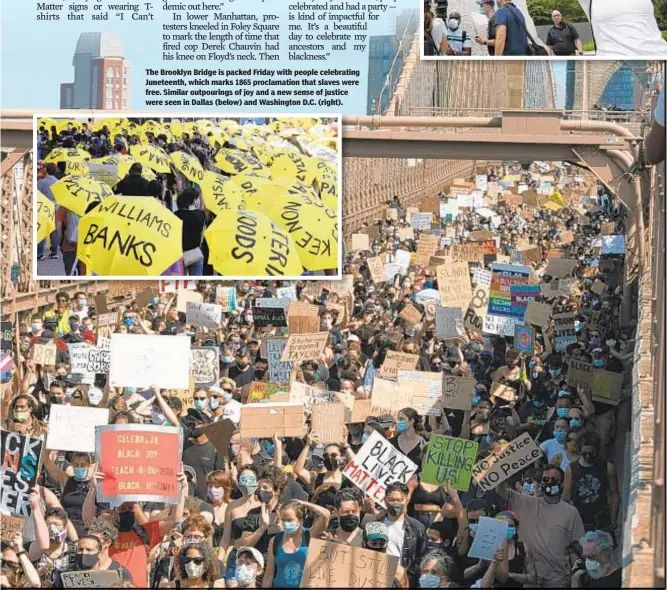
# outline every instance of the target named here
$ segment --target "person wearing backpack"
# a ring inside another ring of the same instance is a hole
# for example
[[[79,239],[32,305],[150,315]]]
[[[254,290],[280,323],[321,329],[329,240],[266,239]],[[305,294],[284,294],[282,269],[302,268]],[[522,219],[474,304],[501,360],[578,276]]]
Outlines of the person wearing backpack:
[[[496,13],[496,33],[495,56],[526,56],[528,49],[528,38],[526,28],[526,22],[523,13],[509,0],[498,0],[500,7]]]
[[[562,56],[583,55],[582,44],[578,32],[574,26],[563,21],[561,13],[557,10],[553,10],[552,13],[553,26],[549,29],[546,42],[550,54],[558,56]]]
[[[470,56],[472,51],[472,39],[469,33],[461,27],[461,15],[457,12],[452,12],[449,16],[447,22],[447,36],[448,48],[447,55],[454,56]]]
[[[435,18],[432,12],[425,5],[424,18],[424,56],[437,56],[446,54],[448,49],[447,38],[445,32],[446,28],[441,19]],[[439,39],[436,41],[436,36]]]

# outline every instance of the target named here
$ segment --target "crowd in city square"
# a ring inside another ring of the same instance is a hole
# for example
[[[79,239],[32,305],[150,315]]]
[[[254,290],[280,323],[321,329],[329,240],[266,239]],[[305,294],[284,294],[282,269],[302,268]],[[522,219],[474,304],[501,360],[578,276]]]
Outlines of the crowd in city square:
[[[622,516],[617,438],[628,410],[635,329],[623,319],[627,222],[622,204],[594,177],[564,163],[537,162],[529,166],[506,162],[443,186],[440,192],[409,205],[393,197],[382,216],[347,236],[342,279],[286,281],[114,281],[56,293],[53,302],[3,322],[2,388],[2,587],[314,588],[321,587],[620,588]]]

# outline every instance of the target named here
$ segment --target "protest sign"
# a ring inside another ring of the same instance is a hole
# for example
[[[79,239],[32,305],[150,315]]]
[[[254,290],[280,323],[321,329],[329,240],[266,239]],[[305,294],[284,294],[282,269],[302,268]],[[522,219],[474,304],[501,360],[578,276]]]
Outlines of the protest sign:
[[[87,361],[85,373],[90,373],[108,375],[110,368],[110,359],[111,353],[110,349],[95,347],[90,347],[88,351]]]
[[[236,430],[236,426],[232,420],[226,418],[207,425],[202,428],[202,430],[213,445],[217,449],[220,456],[228,456],[230,441],[233,434]]]
[[[237,308],[236,293],[236,287],[228,287],[216,286],[216,303],[219,304],[223,312],[228,312],[233,311]]]
[[[17,533],[22,532],[25,522],[24,518],[5,515],[4,514],[0,520],[0,537],[3,542],[12,543],[16,537]]]
[[[491,282],[492,275],[491,271],[481,268],[475,268],[473,272],[473,276],[472,281],[476,286],[490,286]]]
[[[188,301],[186,303],[186,323],[194,325],[217,329],[221,322],[222,318],[222,306],[214,304],[204,303],[199,303]]]
[[[438,288],[441,298],[441,305],[449,307],[459,307],[463,310],[466,310],[472,298],[472,294],[468,264],[465,262],[458,262],[447,265],[439,266],[436,270],[437,274]]]
[[[60,573],[61,580],[64,588],[110,588],[119,582],[119,575],[117,570],[106,570],[94,571],[90,570],[86,571],[65,571]]]
[[[429,383],[426,381],[403,381],[399,383],[376,377],[373,383],[373,388],[371,394],[371,403],[373,410],[378,415],[385,413],[396,416],[399,411],[407,407],[412,407],[415,397],[423,404],[428,403],[429,393]]]
[[[419,208],[420,212],[430,212],[435,215],[439,215],[440,209],[441,199],[438,197],[425,197],[420,201]]]
[[[429,212],[425,213],[416,212],[411,214],[410,219],[410,224],[413,229],[424,230],[430,230],[433,217],[433,213]]]
[[[297,298],[296,291],[296,287],[293,285],[286,287],[280,287],[276,289],[277,298],[281,299],[296,300]]]
[[[189,388],[190,378],[190,338],[186,336],[158,335],[144,335],[115,333],[111,335],[112,345],[109,377],[111,386],[116,387],[132,386],[143,387],[154,385],[161,388],[183,390]]]
[[[420,322],[422,318],[421,312],[415,307],[411,304],[407,304],[404,308],[399,314],[399,317],[406,321],[407,326],[412,326]]]
[[[290,384],[289,401],[301,403],[307,411],[311,411],[313,406],[314,405],[320,403],[330,403],[335,401],[335,397],[333,396],[332,392],[324,391],[316,387],[312,386],[296,381],[295,381]]]
[[[398,236],[400,241],[414,239],[414,229],[411,227],[407,228],[399,228],[398,231]]]
[[[591,287],[591,291],[601,297],[604,293],[606,288],[605,283],[601,281],[597,278],[594,283]]]
[[[398,370],[398,383],[402,386],[410,387],[412,382],[423,381],[428,383],[427,398],[423,403],[425,405],[424,410],[418,413],[423,414],[442,415],[439,406],[443,388],[442,381],[442,374],[437,372],[428,372],[409,370]],[[432,411],[435,407],[438,411]],[[413,404],[415,402],[413,397]]]
[[[203,301],[203,296],[200,292],[191,290],[187,290],[179,289],[176,298],[176,310],[183,313],[187,313],[187,304],[190,303],[201,304]]]
[[[351,239],[351,251],[366,251],[370,250],[370,243],[369,236],[364,233],[360,233],[356,234],[352,234]]]
[[[513,440],[499,452],[493,453],[473,466],[472,477],[481,491],[489,491],[520,471],[530,466],[542,457],[542,451],[527,431]]]
[[[401,268],[398,264],[394,263],[385,263],[384,266],[384,280],[388,282],[393,282],[396,275],[400,272]]]
[[[442,396],[441,405],[443,408],[466,411],[471,409],[472,399],[475,394],[475,379],[467,377],[454,376],[443,374],[442,381]]]
[[[399,451],[375,430],[371,435],[344,469],[343,474],[353,483],[376,502],[386,508],[385,497],[386,486],[393,482],[406,483],[419,467]]]
[[[488,314],[484,316],[483,332],[491,334],[495,334],[509,337],[513,337],[516,324],[523,325],[523,320],[516,318]]]
[[[110,351],[111,349],[111,339],[103,336],[98,336],[97,341],[97,348],[100,349]]]
[[[115,424],[97,427],[95,452],[99,470],[106,475],[97,490],[97,502],[140,502],[147,501],[174,504],[178,502],[180,495],[178,480],[180,465],[183,434],[181,428],[162,426],[131,424]]]
[[[271,402],[267,403],[245,405],[241,407],[241,415],[240,430],[242,439],[252,438],[295,437],[300,438],[305,435],[304,407],[302,403],[286,402]]]
[[[608,222],[602,223],[601,228],[601,235],[606,236],[610,236],[614,235],[616,228],[616,222],[612,221]]]
[[[114,311],[109,313],[99,314],[97,318],[97,323],[98,327],[113,326],[118,323],[118,311]]]
[[[524,265],[529,265],[533,263],[537,263],[539,264],[542,260],[542,249],[538,245],[533,247],[527,248],[520,251],[522,261]]]
[[[492,266],[492,276],[489,297],[488,314],[496,316],[514,318],[521,318],[523,314],[513,309],[511,297],[511,286],[528,286],[530,275],[530,268],[525,266],[494,263]]]
[[[20,433],[1,430],[1,442],[2,476],[0,480],[0,512],[4,515],[23,517],[29,517],[32,513],[29,499],[30,491],[37,483],[41,462],[41,455],[44,445],[42,440],[29,437]]]
[[[625,254],[625,235],[614,235],[608,236],[604,235],[606,236],[602,236],[602,255],[608,255]]]
[[[613,405],[618,405],[621,395],[624,377],[623,374],[608,371],[600,369],[593,370],[592,387],[592,401]]]
[[[514,344],[518,351],[532,355],[534,351],[535,337],[535,330],[529,327],[515,325]]]
[[[568,345],[571,344],[576,343],[577,339],[576,334],[576,326],[575,322],[577,317],[577,312],[566,312],[562,313],[553,313],[554,329],[554,339],[553,337],[554,346],[557,352],[561,352],[565,351]]]
[[[460,491],[468,491],[473,466],[477,453],[478,443],[473,441],[460,439],[437,434],[432,434],[423,457],[421,481],[444,487],[447,481],[451,483],[452,487]]]
[[[143,309],[147,307],[158,294],[158,290],[154,287],[150,287],[145,289],[139,293],[135,296],[135,304],[138,309]]]
[[[535,302],[529,302],[524,313],[524,323],[541,327],[546,325],[550,322],[551,306],[547,304]]]
[[[288,362],[282,362],[281,358],[288,341],[287,339],[273,338],[266,339],[266,349],[269,377],[269,381],[276,383],[288,383],[292,367],[292,364]]]
[[[255,403],[267,401],[289,401],[288,384],[272,383],[266,382],[254,381],[251,382],[247,398],[247,403]]]
[[[496,553],[501,547],[507,536],[507,532],[509,521],[486,517],[480,517],[473,541],[468,552],[468,558],[488,560],[493,560]]]
[[[99,314],[104,314],[110,311],[108,306],[107,299],[107,293],[99,293],[94,296],[94,308],[97,315],[99,319]]]
[[[179,280],[159,280],[158,283],[159,294],[174,293],[187,290],[194,291],[197,287],[196,280],[184,279]],[[185,309],[182,310],[184,313]]]
[[[410,265],[410,252],[400,249],[395,252],[394,258],[394,262],[400,267],[406,267]],[[421,238],[420,241],[421,243]]]
[[[593,364],[588,362],[573,358],[568,361],[567,384],[572,387],[582,387],[590,393],[593,382]]]
[[[290,334],[287,345],[284,350],[280,360],[284,362],[295,362],[299,363],[303,361],[319,359],[325,347],[328,337],[328,332],[321,332],[312,334]]]
[[[449,248],[449,252],[454,262],[465,262],[484,263],[484,247],[482,243],[469,242],[464,244],[454,244]]]
[[[285,315],[285,310],[281,307],[259,307],[253,306],[252,311],[253,323],[257,328],[261,328],[269,326],[278,327],[287,327],[287,319]],[[272,301],[278,301],[277,299]]]
[[[71,373],[76,374],[83,374],[87,372],[88,360],[88,355],[91,348],[91,345],[85,342],[80,342],[76,343],[72,343],[68,344],[68,349],[70,360]]]
[[[301,580],[301,588],[391,588],[400,558],[380,552],[344,544],[311,538],[308,548],[307,556]],[[369,523],[368,533],[372,533],[373,523]]]
[[[511,305],[509,313],[512,317],[523,319],[528,304],[535,301],[541,294],[540,285],[514,285],[510,285],[510,293]]]
[[[219,380],[220,367],[219,358],[219,348],[212,346],[192,347],[190,353],[190,369],[194,379],[195,386],[200,387],[210,387],[217,384]]]
[[[544,272],[545,275],[548,275],[554,278],[566,278],[571,276],[579,261],[565,258],[550,258],[548,264]]]
[[[54,342],[50,343],[44,344],[37,343],[34,345],[34,349],[33,359],[34,363],[42,366],[47,365],[55,365],[56,361],[56,346]]]
[[[565,245],[572,243],[575,239],[573,232],[568,230],[561,233],[559,240],[560,244]]]
[[[49,416],[49,428],[45,447],[50,450],[72,451],[90,453],[95,453],[95,427],[109,424],[109,409],[66,405],[53,404]]]
[[[501,399],[510,402],[514,402],[517,398],[517,391],[513,388],[507,385],[496,382],[491,383],[490,396],[496,399]]]
[[[398,218],[398,210],[394,208],[388,208],[385,213],[386,217],[386,220],[397,220]]]
[[[475,331],[482,332],[484,328],[484,319],[487,313],[489,292],[490,292],[490,285],[480,284],[474,288],[472,297],[468,308],[464,317],[464,327]]]
[[[436,326],[437,336],[442,339],[455,339],[465,336],[465,332],[462,311],[460,307],[444,307],[438,306],[436,312]]]
[[[290,335],[301,334],[311,334],[316,333],[320,330],[319,310],[318,306],[296,301],[292,301],[289,306],[288,313],[288,325]]]
[[[375,257],[367,260],[367,263],[372,280],[377,283],[384,282],[386,279],[384,269],[384,265],[380,257]]]
[[[311,433],[318,436],[318,444],[341,443],[345,442],[347,438],[347,429],[344,425],[345,421],[345,404],[341,403],[323,403],[313,405],[311,419]]]
[[[125,297],[129,295],[133,296],[148,288],[156,288],[156,281],[144,280],[134,280],[132,281],[110,281],[106,284],[108,288],[107,295],[110,298]]]
[[[398,375],[398,370],[414,370],[416,367],[420,357],[417,355],[388,350],[385,359],[379,371],[378,376],[389,379],[396,379]]]

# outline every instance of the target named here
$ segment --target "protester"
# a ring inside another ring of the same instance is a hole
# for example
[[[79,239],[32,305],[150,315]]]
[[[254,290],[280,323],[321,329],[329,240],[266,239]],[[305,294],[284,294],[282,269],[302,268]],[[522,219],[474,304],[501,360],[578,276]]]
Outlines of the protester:
[[[447,55],[458,56],[467,56],[471,55],[472,47],[472,39],[469,32],[461,27],[461,15],[457,12],[453,12],[449,14],[447,22],[447,36],[448,48]]]
[[[573,576],[573,588],[622,588],[622,569],[614,550],[613,540],[610,534],[603,531],[592,530],[586,533],[579,542],[582,548],[582,556],[585,560],[583,568],[579,569]]]
[[[487,46],[489,55],[494,57],[495,53],[496,27],[496,21],[495,0],[477,0],[477,4],[479,4],[484,14],[488,19],[487,35],[485,37],[477,35],[475,38],[476,43]]]
[[[546,44],[551,54],[558,56],[563,56],[582,55],[583,53],[581,40],[575,27],[571,24],[564,21],[559,10],[552,10],[552,16],[553,26],[548,30]]]
[[[496,27],[495,56],[523,56],[527,55],[528,41],[526,30],[526,22],[523,13],[509,0],[498,0],[499,8],[496,12],[495,19]]]
[[[650,131],[645,141],[646,151],[646,160],[648,164],[659,164],[665,160],[665,145],[666,141],[665,126],[665,94],[663,86],[660,90],[657,100],[655,111]]]

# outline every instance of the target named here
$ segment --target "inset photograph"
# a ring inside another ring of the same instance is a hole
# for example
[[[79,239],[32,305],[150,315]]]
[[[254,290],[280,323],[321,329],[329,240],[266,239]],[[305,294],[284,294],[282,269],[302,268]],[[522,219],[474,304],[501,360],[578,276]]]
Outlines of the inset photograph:
[[[34,116],[37,184],[34,193],[36,279],[60,279],[64,277],[111,278],[208,277],[221,276],[234,279],[340,278],[340,238],[341,216],[339,183],[341,175],[340,116],[270,116],[160,117],[137,115],[117,117],[102,113],[97,117]]]
[[[633,0],[629,2],[614,2],[606,0],[423,0],[422,59],[441,59],[479,57],[504,57],[527,58],[595,56],[606,58],[667,59],[667,2],[663,0]]]

